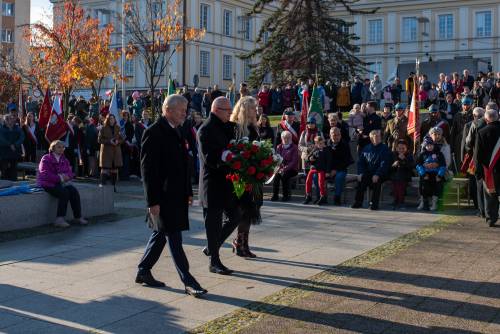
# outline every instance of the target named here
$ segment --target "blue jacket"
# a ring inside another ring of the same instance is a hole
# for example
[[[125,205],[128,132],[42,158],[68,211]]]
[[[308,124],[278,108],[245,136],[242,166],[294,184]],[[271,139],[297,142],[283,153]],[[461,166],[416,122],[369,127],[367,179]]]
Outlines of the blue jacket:
[[[417,160],[416,170],[420,176],[424,176],[426,174],[436,174],[441,177],[444,177],[446,170],[446,164],[445,159],[443,155],[440,151],[435,150],[431,152],[424,149],[420,155]],[[423,166],[430,163],[438,163],[440,167],[430,169]]]
[[[366,145],[361,153],[357,164],[358,168],[358,174],[367,174],[377,175],[383,178],[387,177],[390,168],[392,163],[392,154],[387,145],[383,144],[382,143],[376,146],[370,143],[371,144]]]
[[[0,160],[16,160],[20,158],[22,154],[22,150],[21,146],[23,143],[25,137],[23,131],[16,124],[11,130],[6,126],[0,126]],[[16,146],[14,151],[11,149],[11,145]]]

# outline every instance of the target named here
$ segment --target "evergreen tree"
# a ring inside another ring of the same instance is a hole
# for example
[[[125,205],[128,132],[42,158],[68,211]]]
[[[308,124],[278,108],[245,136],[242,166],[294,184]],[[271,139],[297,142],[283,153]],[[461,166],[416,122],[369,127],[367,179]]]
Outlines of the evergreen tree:
[[[346,79],[352,75],[364,69],[364,64],[355,54],[359,48],[352,43],[359,38],[354,34],[347,31],[353,24],[333,16],[333,12],[341,7],[345,8],[349,13],[369,13],[353,10],[350,6],[358,0],[257,0],[250,15],[262,13],[266,5],[273,3],[278,7],[264,22],[257,39],[258,47],[249,53],[239,56],[243,59],[252,59],[259,58],[259,63],[252,65],[252,73],[249,80],[251,86],[259,86],[268,72],[272,75],[274,82],[279,84],[288,81],[290,77],[315,78],[316,73],[329,80],[336,79]]]

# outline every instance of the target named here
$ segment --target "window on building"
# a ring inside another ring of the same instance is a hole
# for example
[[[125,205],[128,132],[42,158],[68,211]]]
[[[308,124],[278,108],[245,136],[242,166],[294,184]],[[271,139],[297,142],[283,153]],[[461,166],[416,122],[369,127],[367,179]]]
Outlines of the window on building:
[[[204,3],[200,4],[200,29],[204,29],[207,31],[211,30],[210,29],[210,24],[209,26],[210,20],[210,6],[207,4],[202,4]]]
[[[2,15],[5,16],[14,16],[14,3],[7,3],[3,2],[2,5]]]
[[[270,35],[269,31],[265,31],[263,34],[262,40],[264,43],[265,44],[269,41],[269,37]]]
[[[207,51],[200,51],[200,76],[205,77],[209,77],[210,75],[210,53]]]
[[[372,76],[375,74],[377,74],[381,75],[382,71],[382,62],[380,61],[376,61],[374,62],[368,63],[368,70],[370,71],[369,75]]]
[[[251,17],[244,16],[243,18],[242,16],[242,27],[241,31],[245,40],[252,40],[252,21]]]
[[[341,27],[341,31],[345,34],[350,34],[350,26],[343,24]]]
[[[135,67],[134,59],[126,59],[125,62],[124,67],[124,71],[125,75],[129,77],[134,77]]]
[[[225,36],[232,36],[232,24],[233,26],[232,19],[232,11],[226,10],[224,10],[223,28],[223,32]]]
[[[368,22],[369,36],[369,43],[382,43],[383,41],[383,23],[382,19],[376,19],[374,20],[369,20]]]
[[[223,55],[223,80],[231,80],[233,71],[232,69],[233,61],[233,57],[230,55]]]
[[[405,42],[413,42],[417,41],[417,18],[415,17],[404,17],[402,23],[403,21],[402,34],[403,34],[402,39]]]
[[[492,33],[492,22],[491,11],[482,11],[476,13],[476,37],[491,37]]]
[[[453,38],[454,33],[453,24],[453,15],[451,14],[446,14],[444,15],[439,15],[438,18],[438,35],[439,39],[449,39]]]
[[[1,34],[1,41],[5,43],[13,43],[14,41],[14,35],[12,30],[6,29],[2,29]]]
[[[159,19],[166,15],[165,9],[166,9],[163,2],[161,1],[157,1],[152,4],[152,9],[153,13],[152,13],[156,19]]]
[[[245,59],[243,62],[244,70],[244,80],[247,81],[249,80],[251,72],[251,63],[249,59]]]

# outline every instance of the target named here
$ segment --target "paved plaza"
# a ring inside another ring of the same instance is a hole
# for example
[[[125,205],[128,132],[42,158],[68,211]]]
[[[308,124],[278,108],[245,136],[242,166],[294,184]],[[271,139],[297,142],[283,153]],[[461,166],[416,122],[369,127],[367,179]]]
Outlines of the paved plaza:
[[[429,224],[441,216],[414,212],[381,211],[376,213],[365,209],[355,211],[346,207],[306,207],[297,203],[276,203],[266,202],[263,208],[263,224],[252,228],[251,243],[259,258],[247,260],[234,256],[227,244],[222,251],[223,262],[237,272],[230,277],[208,273],[208,259],[200,253],[205,243],[205,235],[200,206],[191,209],[191,230],[184,234],[184,242],[192,272],[209,293],[204,299],[195,299],[184,294],[183,288],[167,249],[152,273],[167,284],[166,288],[158,289],[143,287],[134,283],[137,264],[141,256],[150,232],[145,225],[141,188],[136,185],[122,186],[115,205],[117,212],[127,213],[129,217],[115,221],[94,223],[86,227],[73,227],[65,231],[0,243],[0,333],[71,333],[90,331],[104,333],[175,333],[190,330],[281,290],[387,242]]]

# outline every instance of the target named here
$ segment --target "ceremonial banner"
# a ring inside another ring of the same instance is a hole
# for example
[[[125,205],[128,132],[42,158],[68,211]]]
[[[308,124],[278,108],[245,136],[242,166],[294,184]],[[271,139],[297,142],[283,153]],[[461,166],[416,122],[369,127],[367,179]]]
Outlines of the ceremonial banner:
[[[319,131],[322,131],[324,117],[323,116],[323,112],[320,97],[319,89],[315,86],[314,86],[311,97],[311,102],[309,108],[308,117],[314,117],[316,120],[316,127],[317,125]]]
[[[41,106],[39,114],[39,127],[43,129],[46,128],[49,122],[51,114],[52,107],[51,106],[51,99],[50,90],[47,88],[42,105]]]
[[[300,131],[299,136],[306,128],[307,119],[308,115],[309,107],[308,101],[309,93],[307,89],[303,89],[302,94],[302,99],[301,114],[300,127]]]
[[[418,104],[418,86],[416,83],[413,88],[413,92],[410,110],[408,117],[408,124],[407,128],[408,132],[408,135],[413,137],[414,147],[414,154],[419,146],[420,132],[419,102]],[[415,82],[418,79],[414,78]]]
[[[47,126],[45,137],[50,144],[53,140],[58,140],[65,135],[69,127],[67,123],[65,122],[64,117],[62,110],[62,103],[60,95],[56,95],[52,108],[50,120]]]

